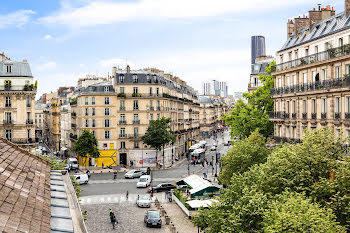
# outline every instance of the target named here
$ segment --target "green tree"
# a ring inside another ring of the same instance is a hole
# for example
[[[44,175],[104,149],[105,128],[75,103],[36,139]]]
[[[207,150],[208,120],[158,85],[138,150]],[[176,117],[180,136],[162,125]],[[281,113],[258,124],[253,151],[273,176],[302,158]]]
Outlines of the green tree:
[[[270,207],[263,213],[263,221],[262,223],[264,232],[269,233],[279,233],[312,232],[335,233],[346,233],[345,228],[340,225],[335,219],[336,218],[332,210],[328,209],[328,210],[321,207],[316,203],[312,203],[312,201],[301,194],[285,192],[269,204]]]
[[[227,155],[221,158],[222,169],[219,175],[219,180],[222,184],[226,185],[230,185],[231,178],[234,173],[243,173],[247,171],[252,166],[256,164],[265,163],[268,156],[270,152],[270,150],[266,148],[266,140],[263,135],[255,131],[247,138],[234,142],[233,146],[227,153]]]
[[[164,118],[163,116],[163,118],[156,120],[151,121],[151,122],[147,129],[145,134],[142,138],[143,142],[148,145],[154,148],[157,152],[156,157],[156,161],[158,161],[158,154],[157,156],[159,150],[163,149],[163,168],[165,168],[164,157],[164,148],[165,146],[170,144],[174,145],[176,138],[174,132],[172,131],[170,127],[171,119],[169,118]]]
[[[251,166],[249,170],[243,173],[233,173],[230,184],[226,190],[223,189],[218,203],[208,210],[201,210],[197,219],[202,222],[195,220],[195,223],[203,229],[208,229],[208,232],[224,232],[228,229],[232,232],[262,232],[264,214],[270,207],[270,202],[277,199],[281,194],[287,191],[302,194],[312,202],[317,204],[328,211],[332,210],[336,217],[336,221],[350,231],[350,159],[347,155],[344,147],[345,141],[341,138],[336,136],[332,129],[324,128],[324,129],[307,132],[303,139],[303,143],[297,144],[285,144],[276,148],[268,157],[266,162],[256,165]]]
[[[86,159],[88,155],[94,158],[100,157],[99,156],[100,154],[98,148],[98,142],[96,138],[93,134],[93,133],[87,130],[83,130],[82,134],[79,137],[74,145],[73,149],[78,155],[79,156],[85,159],[84,163],[86,164]]]
[[[274,86],[273,76],[271,75],[275,62],[272,62],[266,69],[266,74],[262,75],[259,75],[259,80],[261,80],[262,84],[257,90],[250,93],[246,93],[242,96],[247,100],[247,103],[241,100],[236,103],[234,108],[228,116],[227,114],[224,118],[227,124],[231,126],[231,136],[239,136],[247,137],[253,132],[258,129],[260,133],[266,137],[273,134],[273,123],[269,119],[269,112],[273,110],[273,100],[271,96],[271,90]]]

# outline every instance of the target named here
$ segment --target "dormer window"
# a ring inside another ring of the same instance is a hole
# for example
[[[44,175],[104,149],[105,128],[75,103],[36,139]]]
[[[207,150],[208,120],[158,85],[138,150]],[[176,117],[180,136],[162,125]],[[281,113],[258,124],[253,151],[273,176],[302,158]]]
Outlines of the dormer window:
[[[151,83],[151,79],[149,75],[147,75],[147,82],[150,83]]]
[[[132,79],[133,77],[133,83],[138,83],[138,79],[137,75],[133,75]]]
[[[120,83],[124,83],[124,75],[120,75],[119,77],[119,81]]]
[[[104,92],[109,92],[110,90],[109,86],[105,86],[104,88]]]
[[[6,66],[7,72],[8,73],[12,73],[12,65],[8,65]]]
[[[154,75],[153,78],[154,83],[158,83],[157,76]]]

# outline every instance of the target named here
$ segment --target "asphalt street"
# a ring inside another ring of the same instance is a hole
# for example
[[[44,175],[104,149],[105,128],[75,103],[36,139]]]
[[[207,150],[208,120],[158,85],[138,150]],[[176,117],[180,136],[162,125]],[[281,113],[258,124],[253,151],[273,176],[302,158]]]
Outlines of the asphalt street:
[[[136,206],[136,199],[138,195],[147,194],[146,188],[136,188],[137,179],[124,179],[124,172],[118,172],[117,179],[113,180],[113,173],[92,174],[88,184],[81,186],[81,195],[80,202],[83,210],[88,210],[87,229],[91,232],[168,232],[168,228],[164,226],[160,229],[149,229],[143,224],[143,219],[146,209],[141,209]],[[201,165],[188,165],[188,160],[183,160],[174,167],[168,169],[152,171],[153,185],[154,186],[160,183],[173,183],[188,175],[188,173],[202,175],[203,172],[209,173],[214,172],[211,167],[204,167]],[[219,133],[216,143],[213,139],[206,139],[207,143],[206,159],[211,163],[212,159],[215,163],[216,152],[224,155],[230,147],[224,146],[224,141],[230,140],[228,130],[224,134],[224,139]],[[119,222],[116,230],[112,230],[108,217],[108,211],[109,207],[113,209],[117,215]],[[153,197],[157,197],[160,202],[167,202],[163,193],[155,193]],[[211,151],[210,148],[215,142],[218,146],[216,151]],[[93,216],[98,216],[97,218],[93,217],[89,218],[89,212]],[[129,195],[127,199],[125,194],[128,189]],[[152,204],[151,209],[155,209],[154,204]]]

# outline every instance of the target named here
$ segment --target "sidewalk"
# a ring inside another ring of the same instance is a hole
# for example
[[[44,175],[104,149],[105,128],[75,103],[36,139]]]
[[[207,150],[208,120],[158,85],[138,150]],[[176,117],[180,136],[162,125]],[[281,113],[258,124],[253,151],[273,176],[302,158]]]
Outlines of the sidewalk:
[[[112,169],[105,168],[90,166],[82,166],[80,165],[78,170],[85,173],[88,169],[92,174],[95,173],[112,173],[115,171]],[[187,159],[185,156],[184,158],[178,161],[174,161],[176,162],[171,166],[163,168],[165,169],[161,168],[151,167],[151,169],[152,171],[157,170],[166,170],[172,168],[174,168],[180,165],[184,162],[188,160]],[[130,170],[136,170],[142,168],[140,167],[122,167],[118,166],[119,168],[118,172],[127,172]]]

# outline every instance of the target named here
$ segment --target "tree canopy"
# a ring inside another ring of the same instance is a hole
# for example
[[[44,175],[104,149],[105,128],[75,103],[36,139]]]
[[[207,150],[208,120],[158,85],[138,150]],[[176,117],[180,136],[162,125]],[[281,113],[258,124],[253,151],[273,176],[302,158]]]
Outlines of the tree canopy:
[[[276,64],[273,61],[266,69],[265,74],[259,76],[262,86],[258,87],[257,90],[250,93],[244,93],[243,96],[247,101],[247,104],[242,100],[237,101],[234,108],[229,115],[226,115],[225,118],[226,123],[231,126],[231,136],[239,136],[248,137],[253,131],[257,130],[266,137],[273,134],[273,123],[269,119],[269,112],[273,110],[273,100],[271,97],[271,93],[270,89],[274,87],[274,83],[272,74],[272,67]]]
[[[219,175],[219,180],[222,184],[227,185],[230,183],[231,178],[234,173],[243,173],[247,171],[252,166],[256,164],[265,163],[270,150],[266,148],[266,141],[265,137],[256,131],[247,138],[245,138],[240,141],[234,141],[232,148],[228,151],[226,155],[221,158],[221,162],[222,166],[221,171]]]
[[[274,215],[266,215],[273,208],[279,208],[277,203],[275,207],[271,203],[276,200],[282,203],[290,203],[285,199],[279,199],[284,192],[290,192],[292,196],[297,199],[296,193],[303,194],[309,203],[316,204],[314,209],[319,207],[324,209],[329,213],[328,217],[322,214],[323,210],[315,211],[315,219],[325,216],[324,223],[336,226],[337,222],[350,231],[350,160],[344,148],[345,140],[337,137],[331,129],[324,129],[307,132],[301,144],[286,144],[275,148],[264,163],[251,166],[248,171],[241,173],[233,173],[228,189],[222,191],[219,202],[209,209],[201,210],[199,216],[195,218],[194,222],[207,232],[261,232],[265,229],[270,229],[280,219],[275,219]],[[288,212],[293,210],[286,209],[282,211]],[[331,212],[336,216],[334,221]],[[266,220],[267,216],[271,216],[270,220]],[[270,232],[280,232],[278,231],[266,231]],[[305,201],[296,200],[302,203]]]
[[[73,149],[79,156],[83,157],[87,157],[87,155],[89,155],[95,158],[99,157],[98,143],[96,138],[93,134],[93,133],[87,130],[83,130],[82,134],[80,136],[75,143]]]
[[[159,151],[167,145],[175,143],[176,139],[174,132],[172,131],[170,126],[171,120],[170,118],[166,118],[162,118],[157,120],[152,120],[149,125],[144,136],[142,138],[143,142],[148,145]],[[164,149],[163,151],[163,165],[164,163]]]

